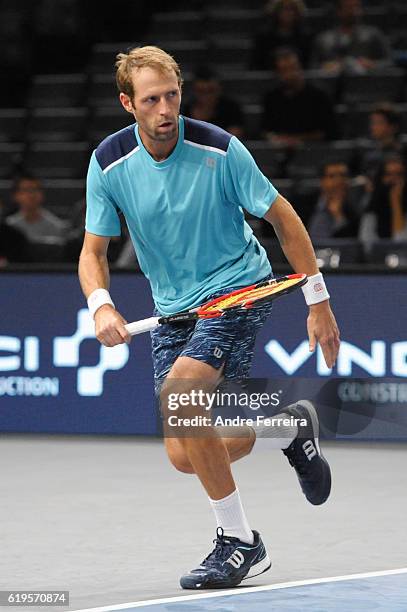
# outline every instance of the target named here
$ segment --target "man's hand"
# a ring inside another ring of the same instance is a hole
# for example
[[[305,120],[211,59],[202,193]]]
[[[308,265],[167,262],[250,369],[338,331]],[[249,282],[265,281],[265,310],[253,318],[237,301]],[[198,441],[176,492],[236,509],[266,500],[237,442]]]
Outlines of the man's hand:
[[[314,353],[317,343],[321,344],[320,345],[328,368],[332,368],[335,364],[339,350],[340,343],[339,336],[339,330],[328,300],[311,306],[307,322],[307,327],[309,338],[309,343],[310,351]]]
[[[105,304],[98,309],[95,314],[96,337],[104,346],[111,347],[125,342],[129,344],[131,340],[131,336],[127,331],[124,326],[127,322],[111,305]]]
[[[343,197],[339,196],[334,196],[328,200],[327,206],[328,210],[334,218],[337,223],[345,221],[345,216],[343,210]]]

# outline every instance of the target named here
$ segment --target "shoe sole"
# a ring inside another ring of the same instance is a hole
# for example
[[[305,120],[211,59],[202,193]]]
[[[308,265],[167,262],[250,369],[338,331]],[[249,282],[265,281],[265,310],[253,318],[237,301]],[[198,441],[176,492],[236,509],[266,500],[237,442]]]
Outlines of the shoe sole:
[[[231,585],[214,585],[210,586],[206,585],[202,586],[201,584],[183,585],[179,585],[185,590],[212,590],[234,588],[240,584],[245,580],[253,578],[265,572],[271,568],[271,562],[266,552],[266,556],[260,561],[251,567],[248,573],[245,577],[235,584]]]
[[[243,581],[257,576],[265,572],[271,568],[271,563],[270,559],[266,552],[266,554],[265,558],[256,564],[251,567],[248,573],[242,580]]]

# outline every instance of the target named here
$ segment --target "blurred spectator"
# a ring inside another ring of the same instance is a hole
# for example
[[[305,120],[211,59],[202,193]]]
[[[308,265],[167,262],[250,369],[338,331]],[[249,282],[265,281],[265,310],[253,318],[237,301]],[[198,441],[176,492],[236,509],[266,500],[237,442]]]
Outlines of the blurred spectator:
[[[6,107],[25,106],[25,96],[29,82],[31,71],[31,57],[29,35],[30,16],[28,3],[23,0],[0,0],[0,70],[2,78],[2,85],[0,89],[0,105]]]
[[[281,47],[290,47],[296,51],[303,65],[307,66],[309,58],[311,45],[310,35],[306,30],[304,24],[304,18],[306,10],[305,3],[301,0],[271,0],[264,6],[265,17],[264,22],[254,40],[251,68],[261,70],[273,70],[275,52]]]
[[[367,246],[377,239],[393,239],[397,241],[407,241],[407,200],[406,177],[406,163],[401,157],[390,157],[382,164],[382,171],[377,180],[368,209],[362,218],[359,237]]]
[[[275,64],[275,70],[280,82],[278,86],[266,94],[264,102],[264,111],[262,127],[268,138],[274,143],[293,147],[309,141],[318,141],[335,138],[335,118],[333,106],[326,94],[314,85],[306,82],[304,72],[296,52],[290,49],[281,49],[276,53]]]
[[[183,114],[194,119],[200,120],[212,123],[228,131],[239,138],[243,137],[244,133],[244,116],[241,108],[237,102],[223,95],[221,83],[215,73],[209,67],[203,66],[196,71],[192,87],[192,97],[183,107]]]
[[[8,226],[5,220],[6,216],[6,208],[0,200],[0,268],[4,268],[10,263],[26,261],[27,259],[27,242],[23,234],[18,230],[12,227]]]
[[[8,226],[16,229],[22,232],[29,241],[36,242],[63,243],[65,240],[68,224],[43,207],[45,196],[41,183],[37,178],[27,175],[22,175],[16,179],[13,189],[12,197],[19,210],[16,213],[6,218],[6,222]]]
[[[378,28],[362,24],[363,12],[362,0],[336,0],[338,25],[333,29],[321,33],[315,40],[312,55],[312,63],[313,67],[322,69],[329,73],[336,74],[342,72],[357,74],[363,74],[373,69],[382,67],[390,64],[391,58],[390,46],[385,36]]]
[[[311,216],[308,229],[311,239],[316,242],[332,238],[338,238],[357,237],[359,226],[359,208],[350,191],[349,168],[345,163],[327,163],[323,165],[320,180],[320,194],[314,212]]]
[[[369,150],[364,153],[361,162],[361,172],[372,182],[386,156],[390,154],[401,154],[402,146],[399,136],[401,128],[401,116],[389,105],[380,105],[373,110],[369,116],[369,130],[371,140]]]

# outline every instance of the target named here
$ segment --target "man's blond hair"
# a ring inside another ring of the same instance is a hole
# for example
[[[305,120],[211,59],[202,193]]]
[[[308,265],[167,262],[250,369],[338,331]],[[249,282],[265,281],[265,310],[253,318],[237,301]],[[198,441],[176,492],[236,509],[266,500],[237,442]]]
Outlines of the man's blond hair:
[[[183,82],[180,68],[174,58],[163,50],[155,46],[146,46],[142,47],[136,47],[129,50],[128,53],[119,53],[116,58],[116,81],[119,91],[129,96],[132,101],[135,94],[132,79],[132,73],[133,69],[140,69],[146,67],[152,68],[165,75],[169,73],[174,72],[177,78],[180,90]]]

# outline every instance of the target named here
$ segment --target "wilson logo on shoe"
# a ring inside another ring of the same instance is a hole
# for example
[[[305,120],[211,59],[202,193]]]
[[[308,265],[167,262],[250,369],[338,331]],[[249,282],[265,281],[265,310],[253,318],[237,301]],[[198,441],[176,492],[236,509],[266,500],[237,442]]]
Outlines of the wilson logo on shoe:
[[[302,446],[302,448],[307,457],[308,460],[311,461],[313,457],[317,455],[317,452],[314,444],[311,440],[307,440]]]
[[[245,561],[244,555],[238,550],[236,550],[227,561],[227,563],[231,563],[230,564],[237,569],[238,569],[242,566]]]

